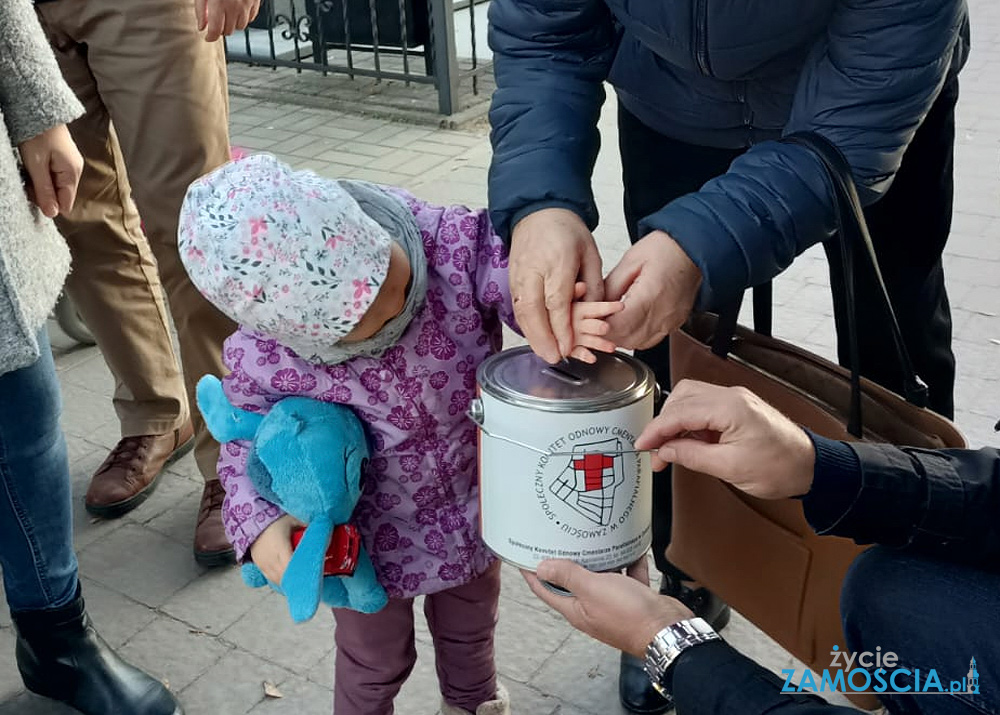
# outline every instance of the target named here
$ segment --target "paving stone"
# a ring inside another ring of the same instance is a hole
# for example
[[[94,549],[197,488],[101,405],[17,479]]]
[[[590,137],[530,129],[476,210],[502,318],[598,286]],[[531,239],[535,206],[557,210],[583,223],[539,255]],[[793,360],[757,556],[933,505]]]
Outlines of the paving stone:
[[[245,130],[240,133],[240,137],[244,137],[266,139],[276,143],[280,143],[301,136],[301,133],[289,130],[284,127],[284,122],[282,122],[280,127],[275,124],[263,124],[252,127]]]
[[[284,680],[278,688],[282,698],[265,698],[249,711],[253,715],[309,715],[332,712],[333,694],[331,689],[324,688],[309,680],[293,676]]]
[[[325,123],[317,125],[311,132],[314,136],[344,141],[356,139],[364,133],[363,127],[359,128],[350,128],[341,125],[340,121],[335,121],[328,124]]]
[[[566,711],[561,703],[557,698],[544,694],[533,688],[512,680],[501,678],[501,682],[507,689],[510,695],[511,709],[512,713],[529,713],[533,715],[553,715],[557,713],[563,715]]]
[[[201,483],[171,471],[164,471],[158,479],[156,489],[149,498],[125,517],[128,521],[142,525],[149,525],[161,533],[188,545],[192,538],[202,489]],[[180,520],[187,529],[182,534],[165,527],[165,523],[169,523]]]
[[[351,167],[364,168],[370,167],[376,159],[368,155],[352,152],[352,145],[342,145],[315,155],[316,160],[340,164]]]
[[[171,539],[178,544],[191,548],[203,490],[203,486],[188,478],[170,474],[163,485],[167,487],[162,495],[159,488],[143,507],[151,502],[152,518],[141,512],[132,521],[142,521],[147,527]]]
[[[322,143],[325,149],[333,148],[340,140],[319,140],[315,137],[308,134],[297,134],[293,132],[290,138],[282,140],[275,144],[270,148],[271,152],[277,154],[295,154],[300,152],[307,155],[316,150],[317,144]],[[238,145],[238,141],[234,139],[234,144]]]
[[[248,587],[242,580],[240,569],[236,567],[222,567],[207,571],[164,603],[160,610],[196,628],[215,635],[220,635],[266,597],[269,590]]]
[[[106,538],[128,522],[121,520],[104,520],[94,517],[87,512],[84,505],[84,497],[89,485],[91,476],[107,455],[107,450],[101,447],[98,451],[92,451],[87,456],[76,461],[71,461],[71,480],[74,545],[78,553],[100,539]]]
[[[521,682],[528,683],[550,657],[565,643],[573,630],[562,618],[550,611],[541,611],[512,602],[501,601],[499,621],[496,632],[497,667],[505,676]]]
[[[308,137],[311,141],[304,143],[281,142],[281,145],[276,145],[271,148],[272,153],[287,155],[287,161],[296,168],[312,168],[310,167],[301,167],[297,164],[304,159],[314,159],[322,154],[333,152],[345,143],[345,139],[326,138],[319,136],[312,135]]]
[[[63,384],[61,392],[63,405],[61,422],[65,431],[69,435],[89,438],[95,433],[96,429],[106,424],[114,425],[116,432],[119,424],[117,417],[114,412],[110,398],[82,387],[70,384]],[[100,444],[104,444],[104,440],[92,440]]]
[[[0,700],[0,715],[79,715],[78,711],[60,703],[23,691],[8,702]]]
[[[59,378],[61,383],[79,386],[103,395],[112,393],[114,389],[114,380],[104,360],[97,351],[87,351],[86,358],[59,370]]]
[[[195,564],[190,545],[184,546],[150,529],[132,524],[126,524],[81,551],[79,555],[81,573],[116,591],[150,607],[159,607],[175,593],[195,579],[203,571]]]
[[[620,653],[606,646],[596,643],[586,635],[574,632],[560,649],[558,655],[550,658],[528,684],[544,695],[549,695],[594,715],[627,715],[618,698],[617,683],[620,660]]]
[[[0,703],[9,700],[23,691],[24,687],[16,667],[15,654],[15,648],[16,636],[11,626],[0,627]],[[3,712],[2,706],[0,706],[0,712]]]
[[[142,604],[136,602],[112,590],[93,580],[83,577],[81,581],[82,591],[87,610],[101,636],[114,648],[119,648],[154,621],[157,616],[156,611]]]
[[[231,650],[210,635],[191,628],[188,624],[165,616],[158,616],[140,633],[131,639],[120,651],[121,655],[135,665],[167,683],[174,692],[180,692],[197,679]]]
[[[334,624],[332,615],[328,609],[321,608],[311,621],[298,624],[293,622],[289,613],[286,599],[275,593],[269,593],[221,634],[223,638],[234,643],[242,649],[259,657],[282,666],[303,676],[327,654],[334,643]]]
[[[430,645],[417,641],[417,661],[413,671],[407,680],[396,699],[395,704],[395,712],[399,715],[435,715],[439,709],[441,698],[434,661],[434,652]]]
[[[333,689],[335,678],[335,667],[336,649],[332,647],[322,659],[305,674],[309,680],[323,687]]]
[[[442,164],[447,158],[437,154],[417,152],[412,152],[415,156],[406,161],[396,165],[393,170],[401,174],[413,176],[418,176],[430,171]]]
[[[100,359],[99,352],[96,347],[83,345],[64,335],[55,319],[50,318],[47,322],[48,334],[53,354],[56,359],[56,367],[57,373],[61,374],[75,366],[96,356]]]
[[[374,170],[383,170],[400,173],[398,168],[402,165],[416,158],[420,158],[422,155],[405,148],[393,148],[392,151],[381,157],[368,163],[367,167]],[[433,157],[437,165],[445,162],[439,157]]]
[[[200,489],[204,486],[204,479],[197,466],[193,452],[189,453],[169,466],[168,471],[176,475],[188,479]]]
[[[269,682],[279,686],[292,675],[289,671],[243,651],[233,649],[205,671],[202,676],[179,694],[187,715],[242,715],[265,701],[263,682]]]

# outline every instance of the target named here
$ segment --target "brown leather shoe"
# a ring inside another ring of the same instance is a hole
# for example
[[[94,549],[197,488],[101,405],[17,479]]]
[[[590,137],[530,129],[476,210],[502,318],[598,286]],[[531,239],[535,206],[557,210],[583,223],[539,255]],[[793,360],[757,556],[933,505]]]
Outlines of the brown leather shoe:
[[[121,439],[94,475],[85,498],[85,509],[92,515],[107,519],[120,517],[144,502],[154,491],[160,475],[165,467],[191,450],[194,444],[193,429],[189,421],[169,434],[128,437]]]
[[[219,479],[206,481],[203,492],[194,539],[194,555],[198,564],[205,567],[215,567],[235,564],[235,553],[225,534],[222,518],[222,510],[225,493]]]

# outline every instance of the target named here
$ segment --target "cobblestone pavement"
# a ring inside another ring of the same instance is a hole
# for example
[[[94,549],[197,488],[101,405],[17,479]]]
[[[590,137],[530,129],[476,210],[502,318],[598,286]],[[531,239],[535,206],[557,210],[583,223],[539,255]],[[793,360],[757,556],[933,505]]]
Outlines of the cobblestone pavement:
[[[181,696],[189,715],[330,713],[333,678],[332,618],[322,615],[302,626],[292,626],[279,597],[243,587],[236,569],[205,571],[193,562],[190,543],[200,491],[200,478],[190,456],[171,467],[153,499],[118,521],[92,521],[80,507],[75,516],[76,542],[89,609],[104,636],[128,658],[162,678]],[[974,0],[974,54],[963,76],[956,151],[957,183],[955,224],[945,260],[955,320],[955,348],[958,360],[957,421],[975,447],[988,443],[1000,408],[1000,205],[1000,5]],[[485,134],[434,130],[312,109],[235,99],[232,114],[233,142],[241,146],[276,153],[295,165],[327,174],[399,184],[430,200],[485,205],[489,145]],[[612,715],[622,712],[616,697],[617,653],[574,632],[533,598],[515,571],[506,570],[498,635],[498,666],[512,694],[515,714]],[[111,403],[112,381],[97,350],[77,347],[53,329],[65,402],[64,424],[69,441],[75,503],[80,505],[89,477],[119,436]],[[829,356],[834,340],[824,257],[812,249],[776,282],[776,324],[778,334]],[[594,181],[604,222],[597,233],[607,265],[613,265],[625,249],[613,112],[609,107],[602,122],[604,145]],[[38,715],[70,712],[24,692],[13,665],[13,634],[6,613],[0,614],[0,715]],[[400,715],[435,715],[438,701],[429,637],[423,624],[418,629],[419,662],[397,703]],[[791,657],[738,617],[724,634],[738,647],[774,668],[790,667]],[[276,684],[284,698],[264,698],[263,682]]]

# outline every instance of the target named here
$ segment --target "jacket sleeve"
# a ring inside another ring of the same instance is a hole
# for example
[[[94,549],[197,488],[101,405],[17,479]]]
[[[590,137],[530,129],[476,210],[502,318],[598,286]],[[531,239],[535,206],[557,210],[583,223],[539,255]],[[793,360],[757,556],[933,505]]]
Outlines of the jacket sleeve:
[[[496,87],[490,112],[493,157],[489,175],[489,202],[494,228],[507,244],[513,227],[522,217],[541,208],[558,207],[575,211],[592,230],[599,220],[590,182],[600,143],[597,123],[605,95],[602,83],[608,75],[617,40],[612,17],[603,0],[493,0],[489,9],[489,44],[493,51]]]
[[[11,141],[15,146],[60,124],[67,123],[82,114],[82,107],[70,88],[65,83],[29,0],[3,0],[0,4],[0,107]]]
[[[839,0],[824,38],[814,50],[802,72],[785,132],[816,131],[838,146],[851,166],[862,202],[871,203],[886,191],[915,132],[935,100],[953,64],[964,59],[964,32],[967,28],[965,0]],[[696,308],[703,310],[730,300],[744,288],[766,282],[787,267],[797,254],[833,233],[833,196],[821,165],[807,148],[772,141],[758,144],[732,163],[729,172],[707,183],[701,190],[676,200],[640,223],[641,233],[657,229],[669,232],[701,270],[704,278]]]
[[[238,561],[249,560],[249,548],[265,529],[285,513],[279,507],[261,497],[247,474],[247,461],[250,451],[250,442],[246,440],[233,440],[220,446],[220,454],[218,462],[218,474],[226,495],[223,506],[223,522],[227,538],[234,547]],[[253,412],[267,412],[272,404],[267,398],[267,394],[241,367],[242,349],[234,349],[230,343],[242,335],[237,332],[227,343],[224,353],[224,361],[231,371],[222,381],[225,395],[232,405]]]
[[[486,310],[497,315],[502,322],[518,334],[523,335],[515,317],[509,284],[509,273],[507,248],[493,229],[488,216],[484,212],[479,216],[478,239],[478,248],[475,265],[475,291],[477,301]]]
[[[766,713],[772,715],[858,715],[856,710],[829,704],[819,697],[808,692],[796,693],[794,689],[797,678],[786,686],[786,679],[775,675],[737,651],[725,642],[720,641],[687,649],[678,658],[673,668],[671,691],[676,703],[676,712],[688,715],[754,715]],[[786,677],[793,674],[788,671],[782,671]],[[790,692],[782,692],[785,687],[790,688]]]
[[[1000,451],[993,449],[972,450],[899,448],[880,444],[834,442],[812,435],[818,453],[813,488],[803,501],[806,517],[817,532],[851,538],[860,543],[874,543],[906,549],[947,560],[994,568],[1000,566]]]

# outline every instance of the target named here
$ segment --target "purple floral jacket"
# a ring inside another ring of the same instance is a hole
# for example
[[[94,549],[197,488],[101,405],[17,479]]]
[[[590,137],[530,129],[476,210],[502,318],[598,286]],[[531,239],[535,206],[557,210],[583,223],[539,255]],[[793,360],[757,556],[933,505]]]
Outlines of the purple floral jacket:
[[[261,413],[286,396],[303,396],[352,406],[368,428],[373,452],[353,520],[360,530],[380,580],[391,597],[407,597],[434,592],[465,583],[481,575],[495,558],[480,539],[476,429],[465,413],[476,390],[476,366],[501,347],[502,321],[514,326],[508,283],[506,251],[490,225],[486,210],[431,206],[401,191],[394,192],[411,208],[422,234],[428,262],[427,299],[398,343],[379,359],[359,357],[331,366],[310,363],[269,337],[241,328],[225,342],[224,359],[232,373],[222,380],[228,399],[236,406]],[[259,496],[246,474],[247,441],[234,441],[222,446],[218,472],[227,494],[223,514],[226,532],[241,560],[260,533],[282,514],[279,509]]]

